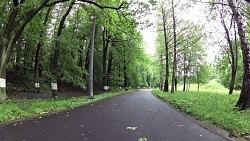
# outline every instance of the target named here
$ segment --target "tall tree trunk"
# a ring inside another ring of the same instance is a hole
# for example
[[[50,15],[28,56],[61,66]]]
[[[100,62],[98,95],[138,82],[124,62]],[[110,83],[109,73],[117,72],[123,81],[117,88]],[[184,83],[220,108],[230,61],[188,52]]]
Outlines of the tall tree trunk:
[[[87,50],[86,54],[85,63],[85,70],[88,70],[89,69],[89,65],[90,53],[91,44],[91,40],[90,40]]]
[[[34,73],[35,87],[37,87],[39,92],[39,77],[41,75],[38,75],[42,73],[38,71],[41,71],[40,66],[41,68],[41,63],[40,56],[41,58],[41,53],[42,43],[43,45],[42,41],[39,41],[36,48],[35,61],[34,69]],[[50,15],[51,8],[48,8],[43,24],[44,28],[45,27],[49,18],[49,13]],[[43,31],[45,30],[41,30],[40,37],[43,37],[45,32]]]
[[[125,49],[124,51],[124,65],[123,63],[124,67],[123,65],[124,71],[124,87],[127,92],[128,89],[128,85],[127,72],[127,68],[125,54]]]
[[[163,88],[163,57],[161,53],[160,58],[160,89],[162,92]]]
[[[114,57],[113,59],[113,54],[111,50],[109,54],[108,64],[107,75],[108,73],[107,81],[107,85],[110,86],[110,82],[111,70],[112,64]]]
[[[173,18],[172,16],[173,20],[173,28],[174,44],[174,49],[173,64],[172,79],[171,93],[174,93],[175,90],[174,89],[176,81],[175,83],[176,76],[176,72],[177,66],[176,67],[177,63],[176,62],[177,52],[176,47],[177,49],[176,33],[176,21],[175,16],[174,5],[173,0],[172,1],[172,14]]]
[[[186,60],[187,56],[186,58],[186,53],[184,53],[184,66],[183,71],[184,75],[183,78],[183,91],[186,91],[186,85],[187,73],[186,69],[187,70],[186,66],[187,68],[186,64],[187,66],[186,62],[187,58]]]
[[[121,78],[121,67],[119,63],[118,68],[118,78]],[[119,86],[121,90],[122,84],[122,83],[123,82],[119,81]]]
[[[166,16],[165,11],[163,7],[162,5],[162,15],[163,23],[164,35],[165,49],[166,65],[165,63],[166,67],[165,69],[166,69],[164,88],[164,91],[167,92],[169,91],[169,85],[168,81],[169,73],[169,69],[168,58],[169,60],[168,53],[168,42],[167,38],[166,23]]]
[[[234,22],[234,34],[235,38],[234,36],[235,40],[235,59],[232,59],[232,62],[234,62],[234,66],[232,66],[232,70],[231,70],[232,72],[230,89],[229,94],[232,94],[233,93],[234,85],[237,73],[238,67],[238,58],[239,60],[238,51],[237,39],[237,35],[236,26]]]
[[[200,86],[199,73],[199,66],[197,64],[197,76],[196,80],[197,78],[197,82],[198,92],[200,88]]]
[[[234,58],[237,57],[237,53],[235,57],[235,54],[233,49],[233,45],[231,40],[230,37],[229,31],[224,20],[223,15],[223,5],[222,7],[222,11],[219,11],[220,13],[221,22],[225,31],[225,36],[227,40],[229,47],[230,57],[231,55],[231,60],[229,60],[231,65],[231,79],[230,83],[229,94],[232,94],[233,93],[235,81],[237,69],[236,62],[237,60]]]
[[[177,82],[177,77],[175,77],[175,91],[177,91],[177,86],[178,82],[177,84],[178,80]]]
[[[79,49],[78,50],[78,66],[82,68],[83,70],[83,45],[80,45]]]
[[[108,86],[108,81],[107,66],[107,55],[108,51],[109,43],[110,42],[108,33],[107,29],[104,29],[103,36],[103,89],[105,92]]]
[[[90,98],[93,98],[93,70],[94,70],[93,66],[94,56],[94,43],[95,39],[96,25],[96,15],[93,15],[93,20],[92,33],[91,38],[90,51],[89,66],[89,72],[88,87],[88,93]]]
[[[233,0],[229,0],[228,2],[231,9],[233,13],[234,20],[236,21],[238,29],[238,32],[240,40],[242,53],[243,59],[244,68],[244,72],[242,86],[240,97],[236,105],[237,108],[238,106],[240,110],[244,110],[245,109],[250,108],[250,48],[249,48],[245,30],[243,26],[243,21],[242,23],[241,18],[238,10]]]

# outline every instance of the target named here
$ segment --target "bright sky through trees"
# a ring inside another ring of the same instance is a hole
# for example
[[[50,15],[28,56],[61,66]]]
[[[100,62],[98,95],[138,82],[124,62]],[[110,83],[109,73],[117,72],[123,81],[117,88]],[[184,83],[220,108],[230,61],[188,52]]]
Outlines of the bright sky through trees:
[[[203,36],[206,36],[205,33],[209,33],[207,36],[206,40],[206,44],[203,46],[206,48],[207,52],[207,61],[212,64],[214,60],[219,51],[219,43],[226,39],[224,37],[224,32],[219,20],[212,21],[208,22],[206,18],[209,14],[204,12],[207,8],[206,9],[206,4],[202,3],[197,3],[197,5],[196,5],[185,12],[183,12],[180,16],[184,19],[192,20],[193,22],[197,23],[203,27]],[[156,21],[156,11],[152,11],[152,15],[149,15],[143,18],[145,18],[154,23],[152,27],[146,28],[141,31],[143,36],[143,41],[145,42],[144,46],[145,46],[146,53],[151,54],[149,55],[154,55],[154,54],[156,50],[155,44],[156,34],[156,25],[155,27]]]

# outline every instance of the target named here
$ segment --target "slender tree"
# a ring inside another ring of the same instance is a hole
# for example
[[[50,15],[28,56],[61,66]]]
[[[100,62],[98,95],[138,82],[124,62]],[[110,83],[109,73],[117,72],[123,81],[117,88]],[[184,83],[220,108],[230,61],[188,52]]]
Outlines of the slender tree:
[[[176,61],[177,57],[177,44],[176,37],[177,39],[176,34],[176,25],[175,10],[174,1],[172,0],[172,13],[173,27],[173,31],[174,47],[173,58],[173,62],[172,77],[172,82],[171,89],[171,93],[174,93],[175,89],[174,91],[174,87],[176,82],[176,77],[177,63],[177,59]]]
[[[245,30],[243,26],[243,24],[241,16],[238,10],[238,8],[233,0],[228,0],[228,3],[232,11],[234,19],[237,25],[239,38],[240,39],[242,54],[243,58],[244,70],[242,86],[241,91],[240,97],[236,105],[240,110],[244,110],[245,109],[250,108],[250,92],[249,94],[250,86],[250,47],[249,47],[247,38]]]

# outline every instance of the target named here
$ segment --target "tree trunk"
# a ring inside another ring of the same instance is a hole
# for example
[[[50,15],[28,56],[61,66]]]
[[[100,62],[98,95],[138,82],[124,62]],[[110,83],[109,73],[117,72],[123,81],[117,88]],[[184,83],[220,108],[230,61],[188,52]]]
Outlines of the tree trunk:
[[[175,91],[177,91],[177,83],[178,85],[177,81],[177,77],[175,77]]]
[[[88,87],[88,93],[90,98],[93,98],[93,67],[94,51],[94,43],[95,39],[96,25],[96,15],[93,15],[93,19],[94,17],[93,22],[92,31],[91,40],[90,51],[89,66],[89,72]]]
[[[237,33],[235,25],[235,22],[234,24],[234,28],[235,42],[235,59],[233,60],[232,58],[233,63],[234,62],[234,66],[232,66],[232,70],[231,70],[232,72],[231,81],[234,81],[229,84],[231,84],[230,87],[229,94],[232,94],[233,93],[234,85],[237,73],[238,67],[238,56],[239,58],[238,54],[238,50],[237,39]]]
[[[82,68],[83,70],[83,45],[80,45],[79,49],[78,50],[78,66]]]
[[[127,73],[127,68],[125,56],[125,49],[124,51],[124,68],[123,66],[124,70],[124,87],[126,91],[128,90],[128,86]]]
[[[234,87],[236,76],[237,69],[235,69],[232,65],[231,71],[232,75],[231,73],[231,79],[229,93],[231,95],[233,93]]]
[[[163,88],[163,59],[161,58],[163,58],[161,53],[160,58],[160,89],[162,92]]]
[[[223,11],[219,11],[220,13],[221,18],[221,22],[225,31],[226,38],[229,46],[230,55],[231,57],[231,61],[229,60],[231,64],[231,79],[230,83],[229,94],[232,94],[233,93],[235,81],[237,69],[235,56],[233,48],[233,46],[230,36],[229,31],[223,18]],[[237,54],[236,55],[237,57]]]
[[[113,54],[110,50],[108,62],[108,66],[107,75],[108,73],[107,81],[107,85],[110,86],[110,82],[111,70],[112,64],[114,57],[113,59]]]
[[[183,91],[186,91],[186,84],[187,74],[186,69],[187,71],[186,64],[186,59],[187,61],[186,57],[186,53],[184,53],[184,66],[183,70],[184,74],[183,79]]]
[[[88,70],[89,68],[90,52],[91,44],[91,42],[90,40],[88,47],[85,60],[85,70]]]
[[[107,66],[107,54],[110,40],[109,39],[108,31],[105,29],[104,28],[103,39],[103,89],[105,92],[107,88],[105,87],[108,87],[108,81]]]
[[[41,55],[42,41],[39,41],[36,48],[35,60],[34,71],[34,76],[35,84],[38,89],[39,92],[39,87],[41,87],[36,84],[39,84],[39,76],[41,75],[38,75],[42,73],[38,71],[42,70],[38,68],[40,67],[38,66],[41,66],[41,62],[40,57]],[[51,10],[49,7],[48,10],[46,14],[45,19],[43,23],[44,28],[45,27],[49,18],[49,15]],[[44,35],[44,31],[42,30],[41,29],[40,37],[43,37]]]
[[[166,55],[165,53],[166,61],[166,69],[165,80],[164,87],[164,91],[167,92],[169,91],[169,86],[168,81],[169,73],[169,69],[168,58],[169,60],[168,53],[168,42],[167,38],[166,23],[166,17],[165,12],[163,6],[162,8],[162,13],[163,23],[164,35],[165,47],[165,51]]]
[[[244,68],[244,72],[243,79],[242,87],[240,97],[236,105],[236,107],[239,107],[239,110],[243,110],[249,108],[250,108],[250,48],[249,48],[247,39],[245,30],[243,26],[243,21],[242,23],[240,15],[239,13],[233,1],[234,0],[229,0],[228,2],[231,9],[233,13],[234,20],[236,21],[238,29],[238,32],[240,40],[242,52]]]
[[[7,99],[6,87],[2,86],[4,87],[0,87],[0,101],[2,101],[6,99]],[[8,66],[3,66],[2,69],[0,76],[0,79],[6,80],[6,67]],[[1,82],[3,83],[5,82]],[[5,85],[3,84],[1,84],[3,85]],[[6,85],[6,82],[5,84]]]
[[[176,82],[175,83],[176,75],[176,71],[177,67],[176,64],[177,66],[176,60],[177,52],[176,47],[177,49],[176,33],[176,21],[175,16],[174,5],[173,0],[172,1],[172,14],[173,18],[172,16],[173,20],[173,28],[174,44],[174,51],[173,64],[172,79],[171,93],[174,93],[175,90],[174,89],[175,84]]]

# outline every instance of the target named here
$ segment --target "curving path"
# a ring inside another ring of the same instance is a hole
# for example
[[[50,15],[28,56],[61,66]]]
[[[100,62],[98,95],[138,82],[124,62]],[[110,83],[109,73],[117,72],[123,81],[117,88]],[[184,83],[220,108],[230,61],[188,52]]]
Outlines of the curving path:
[[[92,141],[138,141],[139,138],[145,137],[149,141],[225,141],[228,140],[206,129],[200,125],[194,120],[177,111],[151,94],[151,91],[140,91],[136,92],[118,96],[102,101],[91,104],[60,113],[34,119],[28,121],[20,122],[0,127],[0,141],[85,141],[83,140]]]

